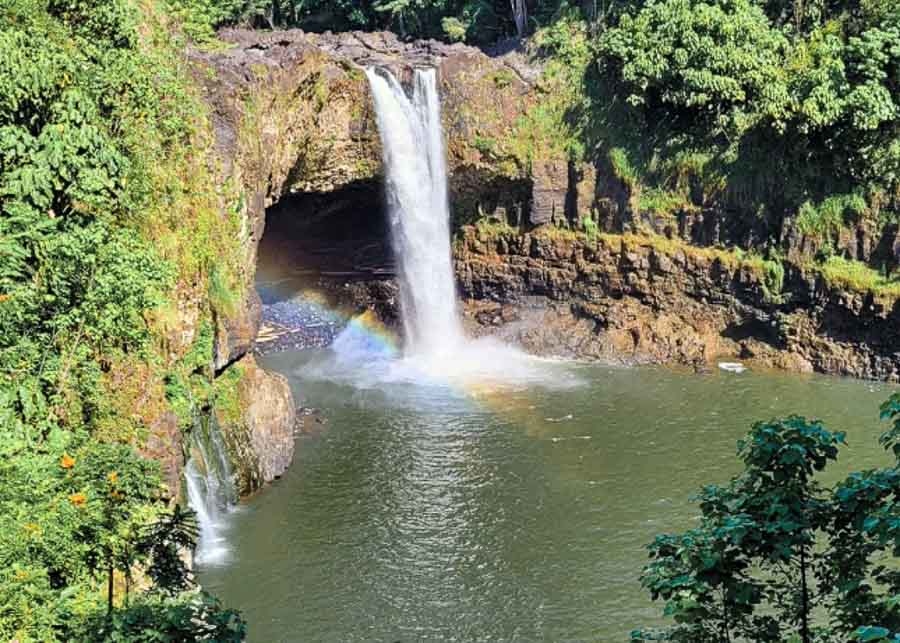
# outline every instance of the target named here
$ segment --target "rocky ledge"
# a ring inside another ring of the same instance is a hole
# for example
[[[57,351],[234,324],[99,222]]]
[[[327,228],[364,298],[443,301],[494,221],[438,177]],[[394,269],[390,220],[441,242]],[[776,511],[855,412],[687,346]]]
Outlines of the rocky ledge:
[[[297,416],[293,398],[286,378],[282,375],[270,373],[259,367],[252,355],[246,355],[233,365],[221,377],[232,385],[226,395],[230,397],[229,404],[217,406],[214,411],[234,468],[236,489],[243,496],[254,492],[282,475],[291,463],[294,449],[294,435]]]
[[[535,353],[633,363],[679,363],[701,368],[722,358],[737,358],[761,365],[806,372],[812,371],[900,382],[900,302],[881,302],[870,296],[839,291],[799,269],[788,269],[781,294],[771,294],[759,266],[726,252],[694,247],[662,238],[599,234],[592,238],[557,230],[540,230],[525,234],[467,227],[456,242],[456,268],[462,296],[467,299],[466,316],[471,333],[500,335]]]

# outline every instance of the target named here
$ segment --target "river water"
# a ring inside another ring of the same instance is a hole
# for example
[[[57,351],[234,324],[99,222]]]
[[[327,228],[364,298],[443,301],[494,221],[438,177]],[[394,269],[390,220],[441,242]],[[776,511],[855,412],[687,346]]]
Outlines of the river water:
[[[546,364],[547,381],[498,388],[414,383],[402,380],[389,384],[327,376],[327,351],[307,350],[268,355],[262,364],[289,376],[298,401],[321,409],[325,422],[298,440],[294,463],[283,479],[248,501],[231,518],[227,561],[199,568],[202,585],[243,612],[250,625],[250,641],[622,641],[632,627],[659,623],[660,606],[652,604],[637,582],[646,557],[644,546],[658,533],[692,527],[697,509],[687,500],[702,484],[724,481],[739,470],[734,446],[753,421],[796,412],[823,418],[831,428],[846,430],[850,444],[829,477],[889,461],[877,448],[878,406],[891,392],[885,385],[816,376],[718,372],[700,375],[649,368],[615,368],[576,364]]]
[[[294,464],[281,481],[245,503],[218,535],[227,540],[228,554],[199,565],[201,583],[246,616],[252,642],[583,641],[626,640],[630,629],[659,623],[659,611],[638,586],[646,545],[658,533],[692,527],[696,510],[687,499],[704,483],[723,482],[738,470],[734,444],[754,421],[795,412],[820,417],[835,429],[847,430],[852,447],[831,475],[888,461],[877,449],[879,403],[889,396],[888,387],[856,381],[747,372],[698,375],[648,368],[617,368],[536,360],[490,339],[467,340],[456,316],[436,73],[416,69],[411,88],[404,89],[388,71],[369,71],[384,155],[392,246],[397,260],[405,343],[402,348],[368,315],[352,320],[328,349],[293,350],[261,357],[261,365],[289,376],[296,400],[321,410],[325,422],[298,441]]]

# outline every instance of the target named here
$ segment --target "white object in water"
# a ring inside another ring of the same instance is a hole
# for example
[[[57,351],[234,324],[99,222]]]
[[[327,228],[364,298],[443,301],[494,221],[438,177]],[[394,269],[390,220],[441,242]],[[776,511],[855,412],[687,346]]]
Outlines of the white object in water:
[[[744,372],[748,369],[742,364],[737,362],[721,362],[717,365],[720,369],[725,371],[739,374]]]

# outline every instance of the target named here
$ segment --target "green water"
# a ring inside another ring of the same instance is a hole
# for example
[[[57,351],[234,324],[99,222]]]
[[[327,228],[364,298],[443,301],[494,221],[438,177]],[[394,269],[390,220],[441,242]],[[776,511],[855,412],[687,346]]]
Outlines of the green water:
[[[469,391],[399,384],[362,390],[350,385],[303,378],[315,353],[294,351],[263,358],[265,366],[289,375],[298,401],[322,409],[327,422],[311,435],[299,438],[293,466],[281,481],[247,502],[233,516],[227,533],[232,555],[221,567],[200,569],[200,581],[249,620],[251,641],[623,641],[632,627],[659,623],[659,610],[639,588],[638,577],[645,560],[644,546],[656,533],[691,527],[696,510],[687,499],[703,483],[722,481],[737,471],[735,442],[754,420],[796,412],[823,418],[831,428],[847,430],[850,443],[831,476],[888,461],[877,448],[877,407],[890,394],[887,386],[850,380],[766,374],[681,374],[659,369],[626,369],[579,365],[555,366],[577,376],[583,385],[561,391],[534,386],[512,391]]]

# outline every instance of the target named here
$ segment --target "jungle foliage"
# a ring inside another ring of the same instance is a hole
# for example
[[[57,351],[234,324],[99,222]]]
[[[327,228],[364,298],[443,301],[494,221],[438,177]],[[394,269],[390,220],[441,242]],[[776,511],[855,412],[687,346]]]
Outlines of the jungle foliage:
[[[214,29],[226,25],[244,25],[252,27],[278,28],[297,27],[312,31],[373,30],[388,29],[405,37],[428,38],[484,44],[490,44],[509,36],[522,35],[552,21],[568,8],[567,0],[538,0],[525,3],[517,0],[168,0],[185,20],[192,35],[201,39],[210,37]]]
[[[900,631],[900,576],[893,562],[900,549],[900,393],[882,405],[881,416],[893,423],[879,441],[895,460],[891,466],[854,473],[831,487],[823,487],[816,477],[832,463],[846,444],[845,433],[829,431],[822,423],[796,416],[755,425],[745,440],[738,443],[738,455],[744,464],[744,472],[723,486],[706,485],[696,497],[701,511],[699,526],[684,533],[659,535],[649,547],[650,559],[641,580],[653,599],[666,602],[665,614],[677,623],[668,629],[634,630],[631,640],[714,641],[796,641],[800,643],[855,640],[868,641],[895,640]]]
[[[586,88],[592,96],[583,130],[595,146],[626,159],[629,179],[668,194],[672,208],[718,204],[750,220],[760,219],[775,231],[787,217],[795,218],[802,232],[824,240],[822,261],[828,259],[840,228],[866,220],[876,229],[897,225],[900,208],[900,5],[890,0],[836,1],[818,0],[650,0],[625,4],[609,15],[595,42],[595,68],[585,76]],[[876,269],[895,269],[898,258],[888,253],[876,258]]]
[[[174,36],[156,5],[125,0],[2,0],[0,12],[0,622],[2,640],[238,640],[244,631],[240,618],[194,588],[179,555],[194,542],[190,516],[169,512],[158,465],[137,454],[149,431],[139,406],[123,404],[122,371],[131,372],[129,385],[148,403],[152,397],[132,371],[167,368],[159,347],[161,329],[153,325],[180,280],[202,281],[209,270],[174,253],[185,233],[176,230],[188,220],[168,221],[160,212],[180,213],[190,165],[184,162],[184,150],[197,139],[196,109],[176,60]],[[140,592],[132,591],[134,570],[139,570]],[[178,181],[164,172],[177,165]]]

